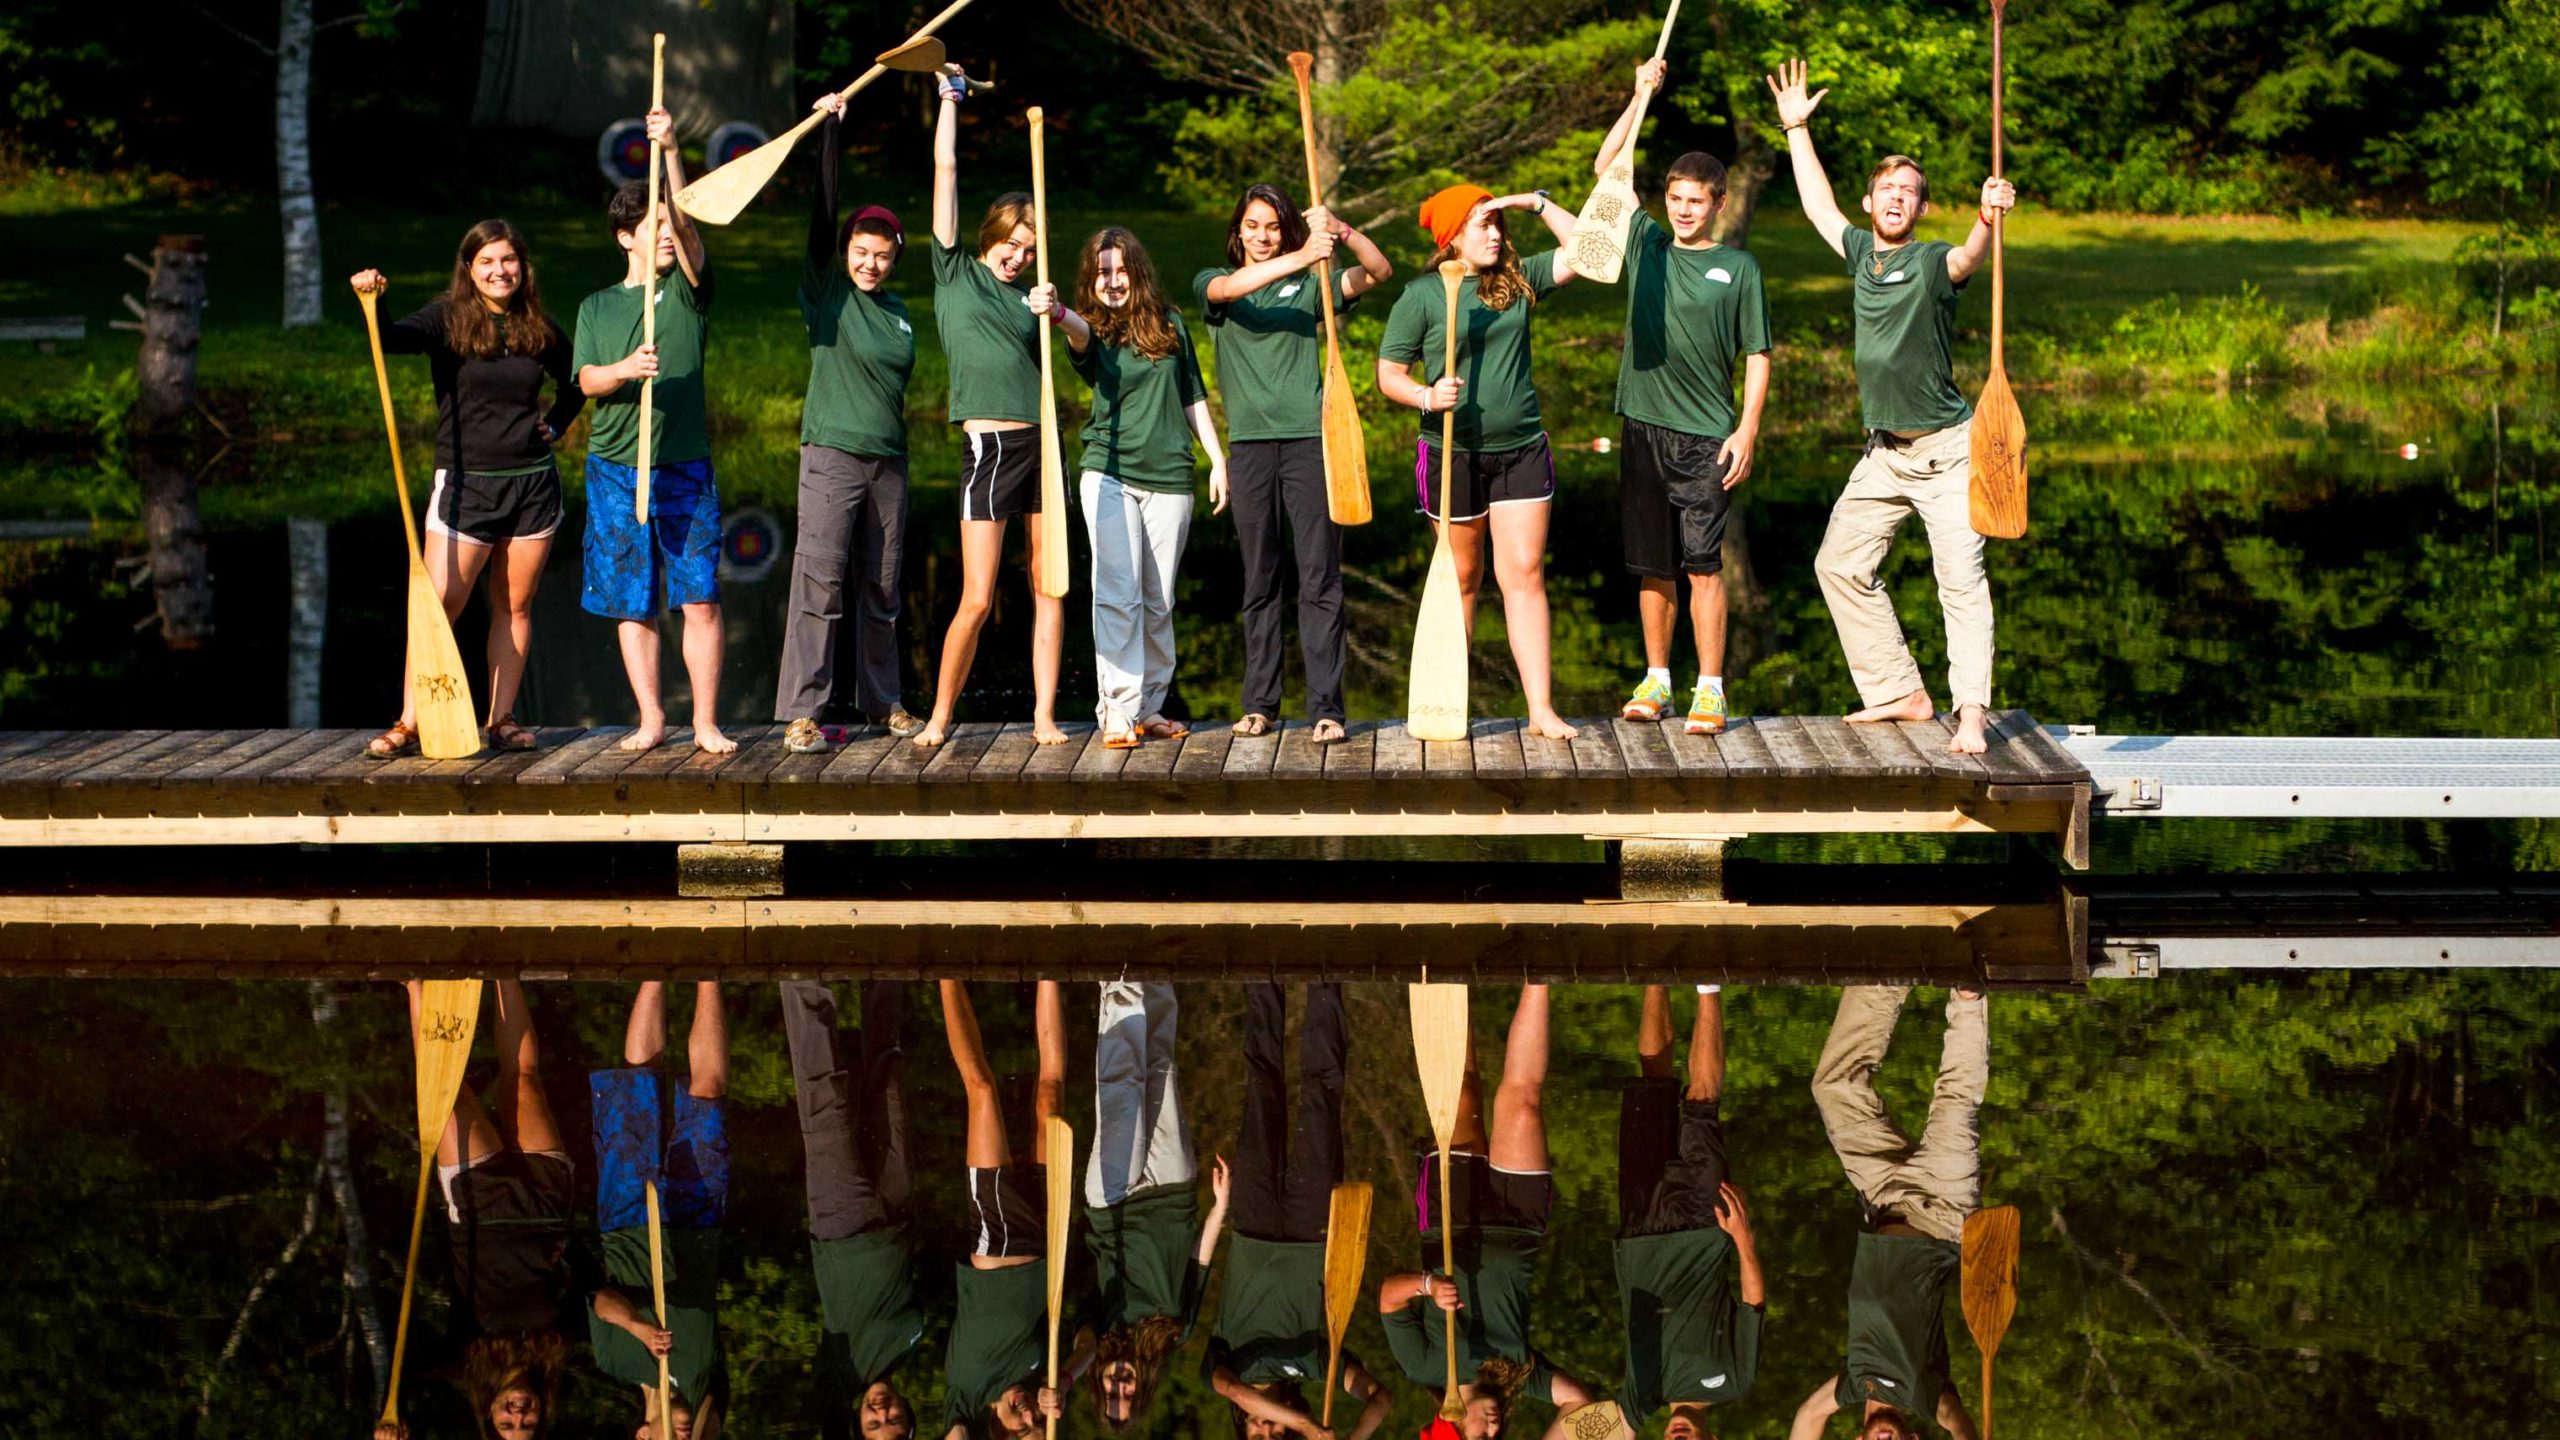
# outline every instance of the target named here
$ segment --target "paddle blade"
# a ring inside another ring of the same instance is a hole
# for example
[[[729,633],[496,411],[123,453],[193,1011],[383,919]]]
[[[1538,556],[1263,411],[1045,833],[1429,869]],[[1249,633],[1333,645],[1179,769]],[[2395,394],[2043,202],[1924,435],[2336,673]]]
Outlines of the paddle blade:
[[[1324,1288],[1326,1319],[1329,1342],[1338,1347],[1361,1298],[1374,1196],[1372,1186],[1364,1181],[1339,1184],[1332,1190],[1327,1233]]]
[[[1601,1400],[1576,1407],[1558,1415],[1558,1430],[1563,1440],[1623,1440],[1632,1434],[1632,1428],[1625,1422],[1620,1404],[1613,1400]]]
[[[1409,733],[1422,740],[1463,741],[1469,734],[1468,649],[1460,586],[1452,548],[1444,536],[1436,545],[1418,613],[1409,676],[1407,711]]]
[[[1967,1217],[1962,1236],[1961,1306],[1968,1329],[1987,1360],[1997,1351],[2015,1310],[2020,1246],[2020,1213],[2014,1205],[2004,1205],[1981,1210]]]
[[[2024,536],[2028,525],[2027,438],[2023,418],[2003,369],[1993,368],[1981,394],[1971,426],[1969,512],[1971,528],[1988,538],[2015,539]]]
[[[1329,516],[1338,525],[1362,525],[1373,519],[1371,488],[1366,461],[1365,440],[1353,389],[1337,344],[1329,344],[1324,375],[1321,432],[1327,479]]]
[[[460,759],[475,755],[482,748],[474,704],[457,645],[440,599],[422,567],[411,569],[409,582],[407,654],[414,696],[421,754],[430,759]]]
[[[1600,283],[1614,284],[1621,278],[1625,247],[1634,215],[1640,206],[1632,186],[1632,162],[1622,157],[1588,196],[1565,245],[1568,262],[1576,273]]]
[[[948,61],[944,44],[937,36],[922,35],[877,56],[876,63],[886,69],[915,73],[932,73],[940,71]]]
[[[675,204],[697,222],[725,226],[734,220],[778,172],[798,142],[823,116],[815,111],[790,130],[693,181],[675,195]]]
[[[451,1113],[469,1060],[482,993],[482,980],[431,980],[422,982],[416,1021],[416,1101],[422,1157],[432,1157]]]
[[[1408,986],[1410,1015],[1417,1071],[1436,1146],[1446,1149],[1455,1127],[1469,1049],[1469,989],[1465,984],[1417,983]]]

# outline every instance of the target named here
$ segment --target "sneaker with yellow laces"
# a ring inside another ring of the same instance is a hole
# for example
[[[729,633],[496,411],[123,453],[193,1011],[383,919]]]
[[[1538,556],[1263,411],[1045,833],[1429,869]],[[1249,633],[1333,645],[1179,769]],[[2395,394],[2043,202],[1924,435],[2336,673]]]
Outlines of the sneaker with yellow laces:
[[[1673,704],[1674,693],[1669,681],[1649,675],[1642,680],[1632,696],[1622,707],[1622,717],[1632,721],[1657,722]]]
[[[1701,683],[1695,689],[1684,727],[1688,735],[1709,735],[1719,733],[1727,724],[1727,701],[1723,689]]]

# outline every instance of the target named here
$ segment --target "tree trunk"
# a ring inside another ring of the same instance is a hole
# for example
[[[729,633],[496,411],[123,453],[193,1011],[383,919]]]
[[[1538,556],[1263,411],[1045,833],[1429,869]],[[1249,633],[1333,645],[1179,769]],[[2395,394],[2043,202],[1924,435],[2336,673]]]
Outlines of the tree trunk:
[[[1343,77],[1341,34],[1344,7],[1340,0],[1320,0],[1311,84],[1318,92],[1339,84]],[[1326,197],[1332,196],[1340,182],[1341,164],[1338,121],[1324,108],[1316,108],[1315,136],[1316,162]]]
[[[174,650],[196,649],[213,633],[212,588],[186,421],[195,408],[194,386],[205,286],[206,257],[201,236],[163,236],[155,251],[136,370],[137,395],[130,421],[135,440],[130,463],[140,489],[140,512],[148,547],[147,564],[164,641]]]
[[[148,548],[147,567],[154,591],[156,612],[165,643],[173,650],[197,649],[214,633],[213,592],[195,476],[183,454],[162,444],[135,449],[132,462],[141,490],[140,512]]]
[[[1762,101],[1756,93],[1760,84],[1757,77],[1748,74],[1727,80],[1725,102],[1734,135],[1734,152],[1727,170],[1727,194],[1710,231],[1712,240],[1746,250],[1757,204],[1775,170],[1777,155],[1760,123],[1752,119]],[[1710,10],[1710,30],[1719,54],[1731,53],[1729,26],[1720,6]]]
[[[287,725],[296,728],[318,728],[321,723],[321,688],[329,578],[327,522],[315,517],[297,516],[288,519],[290,599],[286,697]]]
[[[205,295],[206,249],[202,235],[161,236],[154,253],[142,324],[142,338],[136,372],[138,392],[130,423],[142,436],[164,433],[193,409],[196,365],[201,338],[201,311]]]
[[[1729,509],[1721,553],[1729,619],[1725,675],[1739,679],[1748,675],[1759,659],[1775,649],[1775,629],[1767,595],[1756,578],[1747,536],[1747,507],[1738,495]]]
[[[276,55],[276,148],[284,262],[283,325],[287,328],[311,327],[320,324],[322,287],[319,230],[310,166],[309,105],[312,54],[315,32],[313,0],[281,0]]]
[[[373,1380],[373,1404],[380,1404],[390,1365],[390,1340],[375,1298],[372,1270],[373,1253],[352,1170],[349,1134],[350,1099],[346,1080],[334,1069],[324,1096],[325,1121],[322,1169],[343,1225],[345,1240],[342,1279],[364,1341]],[[308,984],[314,1023],[325,1033],[335,1028],[339,1011],[336,989],[326,981],[313,981]]]

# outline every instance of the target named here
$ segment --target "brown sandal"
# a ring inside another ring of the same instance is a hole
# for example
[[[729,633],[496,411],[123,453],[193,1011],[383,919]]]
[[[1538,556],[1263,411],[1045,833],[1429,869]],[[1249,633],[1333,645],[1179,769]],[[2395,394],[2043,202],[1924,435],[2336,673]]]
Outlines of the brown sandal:
[[[1231,733],[1244,738],[1257,738],[1268,734],[1271,728],[1271,718],[1259,712],[1253,712],[1233,724]]]
[[[1156,740],[1179,739],[1190,734],[1187,724],[1158,715],[1139,722],[1136,728],[1139,734],[1146,739]]]
[[[376,760],[389,760],[416,751],[417,726],[409,722],[403,721],[395,724],[366,745],[362,753],[368,758]]]
[[[487,737],[491,744],[502,751],[531,751],[538,747],[537,737],[533,731],[522,725],[510,713],[500,717],[487,728]]]

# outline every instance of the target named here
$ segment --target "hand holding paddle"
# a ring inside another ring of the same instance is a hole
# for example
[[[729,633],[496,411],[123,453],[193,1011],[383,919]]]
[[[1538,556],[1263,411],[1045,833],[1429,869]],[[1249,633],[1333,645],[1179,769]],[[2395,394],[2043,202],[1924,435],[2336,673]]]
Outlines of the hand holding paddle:
[[[1454,449],[1454,405],[1442,406],[1441,467],[1435,546],[1417,619],[1408,685],[1407,728],[1415,738],[1434,741],[1464,741],[1469,729],[1468,672],[1469,657],[1465,615],[1449,528]],[[1445,293],[1445,349],[1443,379],[1455,377],[1458,352],[1458,322],[1464,265],[1452,259],[1439,266]]]
[[[1589,195],[1567,239],[1567,257],[1575,272],[1602,283],[1616,283],[1622,272],[1625,248],[1634,215],[1642,206],[1632,184],[1632,166],[1647,108],[1654,92],[1647,87],[1638,94],[1624,140],[1613,162]],[[1663,61],[1680,0],[1671,0],[1652,60]]]
[[[450,619],[427,571],[405,480],[405,470],[381,342],[377,306],[380,278],[376,271],[358,275],[355,288],[364,316],[390,450],[408,555],[406,666],[417,719],[420,754],[429,759],[460,759],[476,755],[481,747],[480,731]]]
[[[1062,598],[1069,590],[1067,521],[1063,477],[1063,459],[1054,386],[1052,353],[1053,311],[1039,316],[1040,416],[1040,512],[1033,522],[1037,529],[1035,584],[1041,596]],[[1046,243],[1044,116],[1041,106],[1028,109],[1033,181],[1036,281],[1044,287],[1051,283]]]
[[[405,1431],[398,1420],[397,1403],[420,1244],[437,1150],[446,1126],[450,1122],[470,1056],[483,984],[477,979],[458,981],[427,981],[418,983],[413,1024],[416,1114],[419,1122],[419,1179],[385,1406],[377,1426]],[[360,291],[368,300],[367,313],[371,318],[370,292]]]
[[[818,124],[824,113],[814,111],[789,131],[695,181],[677,194],[675,203],[697,221],[717,225],[730,224],[778,172],[799,139]],[[918,29],[907,42],[881,55],[876,63],[839,93],[846,101],[892,69],[907,71],[937,71],[946,63],[940,42],[928,38],[971,1],[955,0]]]
[[[1964,1319],[1982,1355],[1981,1440],[1991,1440],[1993,1361],[2015,1309],[2020,1245],[2020,1214],[2013,1204],[1978,1211],[1967,1217],[1963,1232],[1960,1289]]]
[[[1351,383],[1341,355],[1336,312],[1334,270],[1329,260],[1316,265],[1326,336],[1320,432],[1326,471],[1329,515],[1337,525],[1367,524],[1373,515],[1364,439]],[[1308,174],[1309,210],[1320,210],[1323,204],[1316,150],[1310,86],[1313,55],[1294,51],[1288,58],[1295,76],[1302,121],[1302,142]]]
[[[1991,232],[1992,312],[1990,369],[1971,425],[1969,507],[1970,528],[1989,538],[2015,539],[2024,536],[2028,522],[2026,435],[2023,418],[2005,373],[2005,282],[2003,244],[2007,204],[1986,205]],[[2003,71],[2002,34],[2005,0],[1992,0],[1992,183],[1985,189],[2002,188],[2003,141],[2002,136]]]

